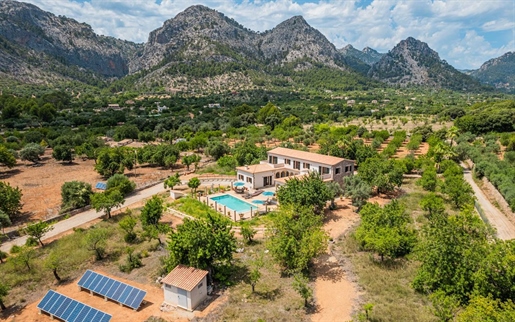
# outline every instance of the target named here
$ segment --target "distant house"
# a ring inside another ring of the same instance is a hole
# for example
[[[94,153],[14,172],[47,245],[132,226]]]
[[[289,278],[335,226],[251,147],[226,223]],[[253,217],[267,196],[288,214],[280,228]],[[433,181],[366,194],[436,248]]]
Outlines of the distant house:
[[[118,110],[123,110],[124,108],[125,107],[120,107],[119,104],[108,104],[107,109]]]
[[[211,108],[221,108],[220,104],[218,103],[214,103],[212,104],[208,104],[208,107]]]
[[[352,106],[356,103],[355,100],[347,100],[347,102],[346,102],[348,106]]]
[[[299,176],[303,176],[313,171],[318,172],[324,181],[334,181],[342,183],[343,177],[352,175],[354,172],[354,161],[336,157],[285,148],[280,147],[268,151],[268,160],[259,162],[260,164],[237,167],[237,179],[245,183],[246,188],[257,189],[269,186],[280,185],[284,184],[288,178]]]
[[[169,108],[166,106],[162,106],[161,107],[160,102],[158,102],[156,103],[157,107],[157,111],[158,113],[162,113],[164,110],[168,110]]]
[[[208,272],[204,270],[199,269],[182,265],[178,265],[161,281],[163,285],[164,295],[164,301],[169,304],[191,311],[192,311],[207,298],[207,278]]]

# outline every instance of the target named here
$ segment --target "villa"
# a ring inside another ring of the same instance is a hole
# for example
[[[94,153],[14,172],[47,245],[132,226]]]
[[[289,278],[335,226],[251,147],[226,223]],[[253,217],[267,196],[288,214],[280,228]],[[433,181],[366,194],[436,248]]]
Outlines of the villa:
[[[237,176],[238,180],[245,183],[245,187],[249,189],[257,189],[284,184],[286,179],[296,176],[302,176],[311,171],[315,171],[319,173],[324,181],[334,181],[342,183],[343,177],[352,175],[354,172],[354,161],[336,157],[285,148],[280,147],[268,151],[268,160],[259,162],[260,164],[237,167]]]

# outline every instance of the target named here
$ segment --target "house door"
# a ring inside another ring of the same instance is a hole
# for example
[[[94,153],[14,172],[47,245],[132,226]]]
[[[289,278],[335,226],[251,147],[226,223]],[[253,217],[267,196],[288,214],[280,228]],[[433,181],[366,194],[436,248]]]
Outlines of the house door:
[[[184,308],[188,308],[187,295],[188,292],[185,290],[178,288],[177,287],[178,298],[178,302],[177,300],[178,305]]]
[[[272,176],[267,176],[263,178],[263,186],[268,186],[272,185]]]

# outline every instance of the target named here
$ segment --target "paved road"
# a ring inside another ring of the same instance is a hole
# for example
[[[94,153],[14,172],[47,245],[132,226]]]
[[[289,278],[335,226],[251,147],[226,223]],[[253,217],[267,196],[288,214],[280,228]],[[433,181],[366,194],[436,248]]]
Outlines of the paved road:
[[[482,191],[477,185],[474,181],[470,170],[464,170],[464,177],[467,182],[472,186],[473,190],[478,202],[483,210],[491,226],[497,230],[497,237],[504,240],[509,240],[515,238],[515,226],[500,210],[493,206],[485,195]]]
[[[93,209],[86,211],[78,214],[65,220],[56,223],[53,230],[47,233],[44,237],[44,239],[50,238],[72,229],[79,226],[96,219],[104,215],[104,212],[97,212]],[[137,192],[126,198],[124,205],[122,207],[126,207],[141,201],[154,195],[165,191],[162,182],[156,185]],[[23,236],[4,243],[0,246],[0,250],[8,253],[13,245],[24,245],[27,239],[27,236]]]

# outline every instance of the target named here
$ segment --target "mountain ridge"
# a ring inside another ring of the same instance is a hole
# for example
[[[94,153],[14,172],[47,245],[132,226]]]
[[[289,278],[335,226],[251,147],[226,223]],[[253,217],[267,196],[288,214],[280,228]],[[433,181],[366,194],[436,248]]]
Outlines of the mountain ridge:
[[[499,57],[491,59],[486,62],[477,70],[471,71],[470,75],[483,83],[493,86],[498,89],[505,90],[509,92],[515,92],[515,52],[507,52]]]
[[[170,89],[193,80],[206,79],[207,88],[213,77],[239,84],[246,84],[241,89],[264,85],[263,79],[282,84],[288,84],[296,73],[312,69],[328,68],[337,71],[342,78],[361,78],[360,74],[391,85],[409,86],[414,85],[465,90],[480,88],[479,83],[455,69],[424,43],[410,37],[402,41],[386,54],[379,53],[372,48],[366,47],[360,51],[349,45],[338,50],[321,32],[309,25],[302,16],[294,16],[263,32],[252,31],[222,13],[202,5],[191,6],[164,22],[162,26],[149,33],[148,42],[138,44],[96,34],[88,24],[44,11],[35,6],[11,0],[2,0],[0,6],[0,74],[29,83],[47,83],[57,80],[75,80],[89,84],[106,86],[113,79],[126,79],[124,87],[142,83],[151,88],[155,84]],[[222,88],[224,84],[217,81],[218,87]],[[276,82],[273,77],[281,78]]]
[[[456,90],[474,90],[482,88],[480,83],[471,77],[460,72],[453,67],[444,60],[440,59],[439,54],[428,46],[428,44],[408,36],[408,38],[400,42],[377,62],[372,67],[368,73],[369,77],[386,83],[391,85],[410,86],[408,85],[435,87],[436,88],[446,88]]]

